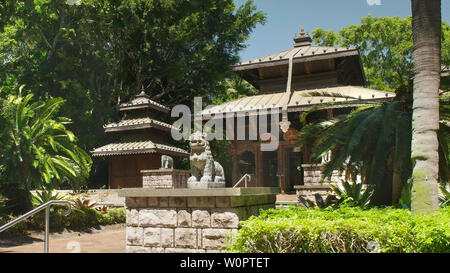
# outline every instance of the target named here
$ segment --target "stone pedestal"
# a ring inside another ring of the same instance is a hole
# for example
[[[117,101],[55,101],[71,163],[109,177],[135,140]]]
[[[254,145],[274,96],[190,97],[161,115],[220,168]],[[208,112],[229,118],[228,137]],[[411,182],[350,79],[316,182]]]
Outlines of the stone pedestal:
[[[187,179],[189,178],[190,172],[185,170],[167,169],[160,168],[162,169],[150,170],[142,170],[141,172],[143,176],[143,188],[164,189],[187,188]]]
[[[299,197],[309,200],[314,201],[315,199],[314,195],[319,194],[324,200],[329,194],[333,194],[333,190],[331,189],[330,184],[339,184],[341,179],[345,179],[345,175],[340,175],[338,171],[334,171],[331,180],[327,179],[321,182],[322,174],[323,164],[301,164],[304,171],[304,185],[299,186],[299,185],[293,187],[296,191],[297,200],[297,204],[302,206],[303,204],[299,201]]]
[[[189,182],[188,180],[187,184],[187,188],[192,189],[200,189],[217,188],[225,188],[225,182]]]
[[[126,198],[126,226],[127,239],[126,252],[131,253],[141,252],[154,253],[183,253],[194,252],[198,253],[213,252],[221,252],[224,245],[237,230],[239,221],[244,220],[253,215],[257,215],[261,209],[275,208],[276,195],[280,192],[280,188],[227,188],[205,189],[139,189],[122,189],[119,194]]]

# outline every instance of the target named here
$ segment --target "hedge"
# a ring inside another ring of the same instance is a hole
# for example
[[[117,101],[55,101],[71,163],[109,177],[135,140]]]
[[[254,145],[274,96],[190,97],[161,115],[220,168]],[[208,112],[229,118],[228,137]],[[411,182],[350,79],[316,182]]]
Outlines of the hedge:
[[[364,210],[360,208],[343,207],[335,209],[309,209],[298,207],[288,207],[261,211],[260,216],[253,216],[247,220],[242,222],[237,234],[233,235],[232,241],[227,247],[227,252],[262,253],[355,253],[376,252],[415,253],[419,252],[450,253],[450,207],[442,208],[440,212],[427,216],[412,216],[409,210],[389,208],[375,208]]]

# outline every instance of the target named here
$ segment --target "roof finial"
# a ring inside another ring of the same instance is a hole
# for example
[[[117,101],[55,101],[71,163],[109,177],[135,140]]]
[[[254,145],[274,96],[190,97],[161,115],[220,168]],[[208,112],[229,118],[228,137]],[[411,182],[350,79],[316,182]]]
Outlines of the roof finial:
[[[312,41],[312,40],[308,33],[306,33],[302,25],[301,28],[300,34],[298,37],[297,34],[294,38],[294,47],[309,46],[311,45]]]
[[[145,95],[144,86],[142,83],[141,87],[141,91],[139,95]]]
[[[144,86],[142,83],[141,90],[141,92],[135,97],[148,97],[144,90]]]

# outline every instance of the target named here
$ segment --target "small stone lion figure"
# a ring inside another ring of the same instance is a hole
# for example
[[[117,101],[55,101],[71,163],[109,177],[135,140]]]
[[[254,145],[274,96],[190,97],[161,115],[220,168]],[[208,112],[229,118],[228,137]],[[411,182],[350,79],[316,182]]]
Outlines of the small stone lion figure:
[[[162,155],[161,158],[161,168],[164,169],[173,169],[173,158],[167,155]]]
[[[206,134],[198,131],[195,131],[190,137],[190,145],[191,151],[190,156],[191,174],[192,176],[188,179],[188,183],[200,182],[209,183],[208,187],[215,187],[213,186],[221,187],[225,187],[225,181],[224,170],[220,163],[214,161],[210,148],[209,143],[206,138]],[[218,183],[211,185],[211,182]]]

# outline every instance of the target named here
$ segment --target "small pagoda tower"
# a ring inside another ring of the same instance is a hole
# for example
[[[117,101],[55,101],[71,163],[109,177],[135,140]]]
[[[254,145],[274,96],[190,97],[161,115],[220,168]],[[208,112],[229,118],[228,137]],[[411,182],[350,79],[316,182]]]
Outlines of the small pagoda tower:
[[[166,155],[178,157],[188,157],[189,153],[182,149],[169,145],[167,141],[171,136],[172,125],[163,122],[157,119],[162,114],[168,114],[169,108],[150,99],[148,95],[143,91],[130,101],[117,105],[121,116],[121,121],[108,124],[103,126],[106,133],[114,134],[117,140],[114,142],[95,149],[92,152],[93,156],[108,158],[109,166],[109,188],[113,189],[120,188],[129,188],[142,187],[142,177],[141,170],[159,169],[161,166],[161,156]]]

